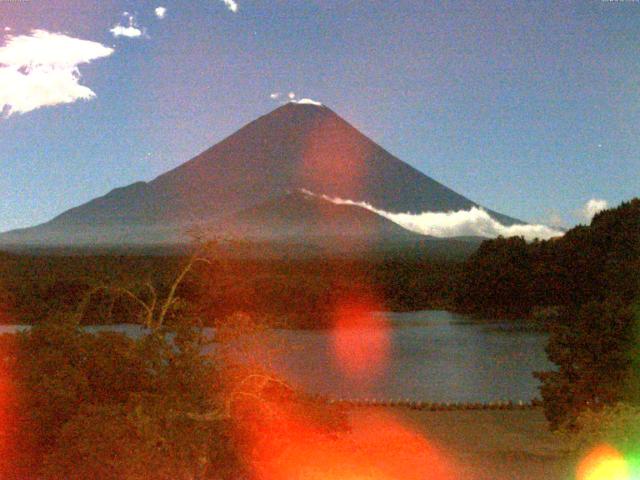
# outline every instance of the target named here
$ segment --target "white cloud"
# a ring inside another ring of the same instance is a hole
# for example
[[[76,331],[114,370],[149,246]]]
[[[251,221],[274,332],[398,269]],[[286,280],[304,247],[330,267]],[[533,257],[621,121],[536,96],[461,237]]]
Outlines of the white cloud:
[[[608,208],[608,201],[601,199],[593,198],[588,201],[583,207],[580,213],[586,222],[590,222],[595,215],[599,212]]]
[[[468,210],[463,210],[447,212],[423,212],[419,214],[388,212],[374,207],[368,203],[329,197],[324,194],[319,197],[338,205],[350,205],[364,208],[390,220],[406,229],[420,234],[441,237],[477,236],[493,238],[499,236],[509,237],[514,236],[522,236],[527,240],[532,240],[536,238],[545,239],[563,235],[563,232],[544,225],[516,225],[506,226],[494,219],[482,208],[474,207]],[[313,193],[306,190],[302,190],[306,195],[318,196]]]
[[[296,100],[292,100],[292,103],[303,104],[311,105],[322,106],[322,103],[319,102],[311,99],[309,98],[301,98],[303,99]]]
[[[139,28],[137,24],[134,16],[129,14],[128,12],[124,12],[123,15],[128,18],[129,26],[125,26],[120,24],[115,25],[110,31],[114,37],[138,38],[142,37],[144,32]]]
[[[162,19],[164,19],[166,15],[167,9],[168,8],[161,6],[157,6],[154,11],[157,18]]]
[[[237,12],[239,7],[238,6],[237,2],[233,0],[222,0],[229,10],[235,13]]]
[[[74,102],[81,99],[91,99],[96,95],[92,90],[79,84],[80,76],[78,65],[111,55],[114,50],[99,43],[75,38],[62,34],[49,32],[42,30],[33,30],[29,35],[9,36],[6,45],[0,47],[0,110],[9,116],[16,113],[25,113],[42,107]]]
[[[293,103],[307,105],[323,106],[322,103],[309,98],[297,98],[296,92],[290,92],[286,95],[289,103]],[[270,95],[270,99],[276,100],[278,99],[283,95],[279,92],[275,92]]]
[[[110,31],[114,37],[119,37],[121,36],[129,38],[138,38],[142,36],[142,31],[136,27],[132,26],[127,26],[127,27],[120,25],[115,25]]]

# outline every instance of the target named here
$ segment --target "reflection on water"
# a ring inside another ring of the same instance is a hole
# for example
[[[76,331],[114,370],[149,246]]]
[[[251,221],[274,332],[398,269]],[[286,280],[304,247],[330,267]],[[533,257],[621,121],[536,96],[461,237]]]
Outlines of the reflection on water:
[[[472,322],[469,318],[444,311],[422,311],[406,313],[385,313],[391,327],[391,353],[384,372],[379,375],[376,382],[360,383],[357,379],[345,377],[337,368],[332,358],[333,353],[330,332],[323,330],[277,330],[274,335],[278,341],[284,340],[289,348],[277,358],[273,367],[293,384],[310,392],[336,398],[392,400],[405,399],[435,402],[485,402],[499,400],[528,401],[538,396],[537,380],[532,377],[532,372],[552,368],[544,352],[546,334],[518,330],[497,322]],[[92,331],[109,330],[123,332],[138,337],[143,331],[136,325],[111,326],[89,327]],[[21,326],[0,326],[0,333],[15,331]],[[371,335],[372,331],[361,327],[359,335]],[[209,329],[208,334],[213,335],[213,330]]]
[[[444,311],[424,311],[420,312],[385,314],[392,324],[391,335],[392,350],[386,372],[374,383],[363,385],[343,377],[333,366],[328,333],[323,331],[279,331],[278,335],[285,338],[293,348],[276,366],[290,381],[311,392],[341,398],[407,399],[436,402],[485,402],[497,400],[528,401],[538,396],[538,381],[532,377],[532,372],[551,368],[544,351],[546,335],[509,328],[501,329],[498,323],[475,323],[464,317]],[[368,335],[367,330],[361,330],[362,335]]]

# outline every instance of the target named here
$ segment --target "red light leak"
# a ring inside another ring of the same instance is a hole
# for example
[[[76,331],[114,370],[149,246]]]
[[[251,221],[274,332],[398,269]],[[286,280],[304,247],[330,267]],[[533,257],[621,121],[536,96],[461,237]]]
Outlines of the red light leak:
[[[379,304],[370,298],[360,298],[354,300],[350,299],[339,303],[333,315],[332,345],[336,366],[346,377],[363,382],[367,382],[384,373],[389,359],[391,345],[390,330],[387,319],[382,314],[373,312],[382,310]]]
[[[357,409],[347,412],[349,429],[336,431],[332,424],[332,413],[323,406],[284,397],[264,397],[260,393],[244,398],[247,403],[238,403],[236,412],[233,416],[241,446],[241,457],[248,460],[253,480],[451,480],[462,478],[452,460],[435,444],[381,409]],[[384,372],[390,354],[390,329],[387,319],[371,312],[382,310],[372,294],[361,293],[346,295],[337,302],[333,317],[333,358],[343,374],[359,381],[371,381]]]
[[[358,133],[347,125],[331,118],[317,123],[312,131],[308,132],[297,176],[300,184],[318,194],[334,195],[338,192],[343,192],[339,196],[345,196],[350,199],[356,200],[360,198],[363,187],[363,179],[367,173],[367,159],[371,153],[369,145],[361,142]]]
[[[371,410],[357,412],[351,419],[352,431],[332,436],[328,435],[306,418],[303,412],[294,412],[285,408],[278,411],[264,427],[264,432],[252,446],[255,480],[451,480],[459,478],[452,461],[437,447],[390,416],[378,413]]]
[[[12,432],[15,428],[14,421],[15,417],[14,412],[15,393],[13,388],[12,377],[8,369],[7,354],[3,348],[6,344],[0,341],[0,476],[2,478],[12,470],[12,463],[14,456],[12,441]]]

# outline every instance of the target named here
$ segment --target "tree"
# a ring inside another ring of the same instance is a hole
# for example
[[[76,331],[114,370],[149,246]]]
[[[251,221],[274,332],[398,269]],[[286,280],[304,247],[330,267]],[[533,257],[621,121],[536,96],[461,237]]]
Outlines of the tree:
[[[527,243],[521,238],[500,238],[483,242],[479,249],[464,264],[456,298],[457,307],[465,312],[516,316],[528,315],[534,307],[566,306],[574,309],[589,302],[605,302],[612,297],[625,304],[632,304],[640,289],[640,199],[636,198],[615,208],[597,213],[589,226],[580,225],[568,231],[561,237]]]
[[[483,242],[479,248],[465,263],[462,276],[457,287],[457,304],[462,310],[492,315],[505,315],[514,316],[528,313],[531,306],[530,291],[528,287],[531,285],[531,255],[526,241],[521,237],[514,237],[506,238],[500,237],[496,239]]]
[[[545,415],[553,429],[561,427],[572,428],[581,412],[587,409],[597,411],[608,405],[612,405],[628,396],[633,373],[633,360],[632,356],[636,339],[634,313],[630,306],[613,300],[606,302],[591,302],[575,308],[565,308],[561,314],[558,322],[551,326],[549,341],[546,350],[549,360],[557,365],[557,370],[535,373],[542,383],[540,388],[543,400]]]
[[[290,402],[302,404],[309,399],[293,390],[255,357],[255,350],[243,348],[247,339],[264,344],[266,331],[263,325],[246,316],[236,316],[220,328],[216,348],[205,354],[211,340],[206,337],[196,310],[180,298],[181,285],[196,263],[209,261],[198,253],[190,258],[163,293],[150,283],[133,289],[112,285],[100,285],[88,291],[76,312],[58,314],[20,334],[0,336],[0,478],[22,480],[27,478],[87,480],[97,478],[103,479],[216,480],[242,478],[257,459],[249,453],[257,439],[271,439],[274,425],[278,425]],[[98,294],[101,302],[111,299],[126,299],[134,307],[131,318],[143,328],[141,336],[112,332],[90,333],[80,324]],[[345,417],[332,411],[304,407],[305,414],[320,412],[323,424],[333,431]]]
[[[559,286],[562,293],[558,298],[563,299],[563,306],[557,320],[550,325],[550,336],[546,351],[550,360],[557,365],[557,370],[535,374],[540,380],[545,413],[552,427],[579,428],[578,418],[586,411],[598,412],[602,409],[622,401],[640,406],[640,320],[634,310],[640,295],[640,199],[635,199],[614,209],[601,212],[595,216],[590,226],[580,226],[571,230],[562,238],[551,242],[558,271],[563,273],[563,285]]]
[[[161,297],[150,284],[148,301],[123,288],[102,287],[101,290],[131,298],[140,307],[145,333],[137,339],[115,332],[89,333],[79,325],[93,291],[76,314],[56,316],[16,336],[6,336],[2,339],[1,360],[10,374],[7,381],[13,388],[12,399],[18,403],[20,415],[13,411],[11,421],[19,423],[14,441],[25,444],[30,443],[32,448],[12,454],[21,455],[3,474],[2,478],[10,478],[9,473],[18,471],[16,465],[32,465],[31,475],[16,474],[15,478],[38,476],[55,479],[131,478],[187,479],[234,478],[238,471],[227,431],[228,418],[214,414],[222,411],[222,404],[215,392],[220,390],[219,372],[213,358],[202,353],[206,341],[199,323],[188,315],[175,291],[197,260],[194,256],[179,273],[166,295]]]

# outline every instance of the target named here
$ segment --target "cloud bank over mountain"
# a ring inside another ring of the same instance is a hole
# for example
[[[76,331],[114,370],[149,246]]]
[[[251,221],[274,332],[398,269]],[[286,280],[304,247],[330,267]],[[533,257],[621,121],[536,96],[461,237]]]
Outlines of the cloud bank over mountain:
[[[406,213],[394,213],[378,209],[367,203],[315,194],[307,190],[302,190],[305,194],[318,197],[338,205],[349,205],[361,207],[388,219],[410,231],[425,235],[444,238],[449,237],[476,236],[493,238],[500,236],[506,237],[521,236],[527,240],[546,239],[563,235],[562,231],[540,224],[518,224],[506,226],[494,219],[483,209],[479,207],[471,207],[471,209],[446,212],[423,212],[418,214]]]

